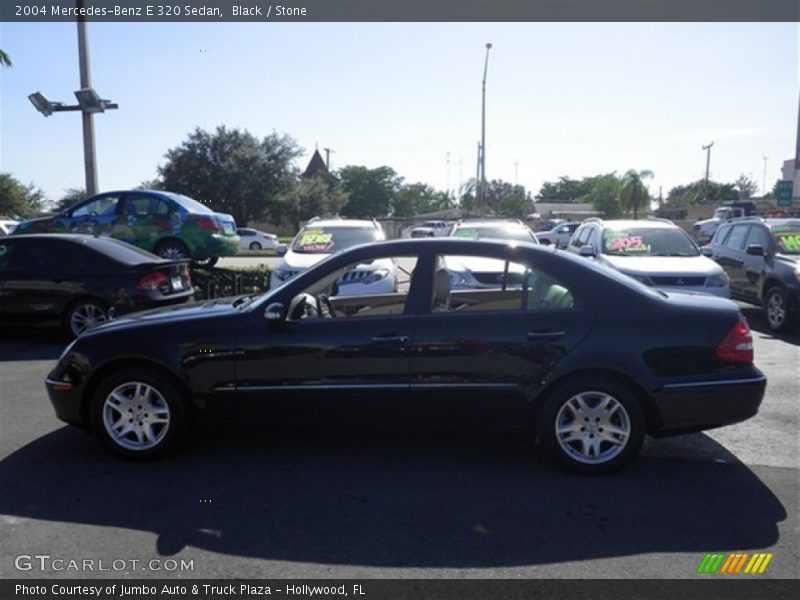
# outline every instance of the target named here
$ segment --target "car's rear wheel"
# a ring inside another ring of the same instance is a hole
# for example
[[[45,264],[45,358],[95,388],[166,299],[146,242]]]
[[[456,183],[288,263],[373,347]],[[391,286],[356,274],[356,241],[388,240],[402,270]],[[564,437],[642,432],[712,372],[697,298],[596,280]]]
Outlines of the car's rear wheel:
[[[597,474],[615,470],[627,464],[637,456],[642,446],[645,428],[642,410],[639,402],[628,387],[614,380],[601,377],[590,377],[562,384],[548,393],[538,424],[538,438],[550,455],[561,465],[572,471],[584,474]]]
[[[155,249],[155,253],[163,258],[174,260],[181,260],[191,258],[189,250],[185,244],[179,240],[175,239],[168,239],[160,242]]]
[[[790,326],[790,317],[788,309],[788,304],[785,290],[777,285],[768,290],[763,302],[764,313],[769,327],[772,331],[781,332],[785,331]]]
[[[63,321],[64,328],[68,334],[74,337],[78,337],[93,327],[108,320],[108,308],[104,303],[98,300],[90,299],[84,299],[71,304],[65,313]]]
[[[250,250],[261,250],[262,248],[261,244],[257,242],[251,242],[249,246]]]
[[[104,444],[117,454],[128,457],[145,459],[163,455],[171,449],[182,434],[186,419],[184,403],[180,391],[169,379],[155,371],[144,368],[130,368],[121,370],[109,376],[99,385],[92,399],[91,409],[92,425]]]

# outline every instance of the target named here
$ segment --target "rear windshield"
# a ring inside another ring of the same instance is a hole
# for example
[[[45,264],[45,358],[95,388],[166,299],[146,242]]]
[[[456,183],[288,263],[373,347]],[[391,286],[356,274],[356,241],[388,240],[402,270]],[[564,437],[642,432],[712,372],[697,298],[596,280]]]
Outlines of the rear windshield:
[[[97,251],[118,262],[130,265],[134,265],[158,262],[165,262],[163,259],[151,253],[136,246],[117,240],[104,237],[86,237],[81,239],[79,243],[83,243],[90,248]]]
[[[603,243],[602,252],[607,255],[666,256],[699,256],[699,251],[689,236],[682,230],[678,228],[673,229],[659,228],[634,227],[622,229],[604,229],[603,234]]]
[[[504,226],[477,226],[471,227],[460,227],[451,234],[455,237],[477,240],[480,239],[489,239],[505,241],[522,241],[532,243],[536,243],[536,239],[533,234],[529,229],[524,227]]]
[[[354,246],[373,242],[378,240],[378,232],[375,228],[339,226],[335,227],[310,227],[301,231],[294,240],[292,248],[293,252],[308,254],[327,254],[339,252]]]
[[[800,221],[785,224],[772,226],[771,229],[776,239],[778,250],[781,254],[800,255]]]
[[[212,214],[215,212],[201,203],[187,196],[169,192],[161,192],[190,212],[204,214]]]

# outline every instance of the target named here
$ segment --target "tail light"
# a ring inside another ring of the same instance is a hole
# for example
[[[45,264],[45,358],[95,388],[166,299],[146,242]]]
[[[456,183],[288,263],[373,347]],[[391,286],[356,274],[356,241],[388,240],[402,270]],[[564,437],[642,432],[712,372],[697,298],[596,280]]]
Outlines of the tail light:
[[[213,218],[205,217],[199,217],[196,221],[197,225],[202,228],[207,229],[213,232],[218,232],[220,228]]]
[[[751,331],[744,317],[740,317],[739,321],[728,333],[716,348],[715,352],[716,356],[722,360],[729,362],[744,363],[752,363],[754,356]]]
[[[167,282],[167,277],[162,271],[155,271],[157,272],[150,273],[146,275],[137,283],[136,288],[138,290],[156,290],[163,284]]]

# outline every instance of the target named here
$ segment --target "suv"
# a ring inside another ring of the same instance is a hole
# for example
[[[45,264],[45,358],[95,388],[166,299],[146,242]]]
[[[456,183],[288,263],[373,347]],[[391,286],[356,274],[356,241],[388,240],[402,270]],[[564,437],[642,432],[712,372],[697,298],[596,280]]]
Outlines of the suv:
[[[336,218],[323,220],[315,217],[308,221],[295,237],[290,247],[280,244],[276,246],[276,254],[283,257],[271,272],[270,279],[270,289],[275,289],[302,272],[326,258],[345,249],[386,239],[384,231],[376,220],[356,220]],[[397,265],[390,258],[362,265],[347,273],[337,283],[337,296],[366,293],[391,293],[397,290]]]
[[[788,329],[800,310],[800,219],[762,219],[757,216],[732,221],[721,225],[708,246],[704,247],[703,252],[718,262],[730,277],[731,294],[735,298],[763,307],[768,325],[773,331],[779,332]]]
[[[424,237],[443,237],[448,235],[449,227],[445,221],[437,220],[423,222],[422,225],[414,227],[410,233],[410,237],[415,238]]]
[[[728,277],[720,266],[701,254],[697,246],[683,229],[666,220],[627,220],[609,221],[594,218],[584,221],[574,234],[567,248],[570,252],[593,258],[602,264],[618,270],[647,285],[674,292],[697,292],[729,298],[730,294]]]
[[[573,234],[580,224],[579,222],[568,222],[557,225],[548,231],[537,232],[535,235],[540,244],[546,245],[553,244],[557,248],[566,248]]]
[[[236,255],[240,242],[234,219],[230,214],[217,213],[194,199],[176,193],[147,190],[131,190],[103,193],[86,199],[57,215],[23,222],[16,227],[13,234],[50,233],[81,233],[112,237],[132,244],[170,260],[191,259],[204,266],[213,266],[219,256]]]

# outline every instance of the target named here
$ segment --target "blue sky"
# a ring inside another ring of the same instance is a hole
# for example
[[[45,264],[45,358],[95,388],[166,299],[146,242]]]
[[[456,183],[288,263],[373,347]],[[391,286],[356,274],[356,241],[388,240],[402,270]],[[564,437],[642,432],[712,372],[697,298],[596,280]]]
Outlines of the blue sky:
[[[444,190],[449,176],[451,189],[475,173],[476,144],[480,136],[480,87],[485,42],[492,42],[487,91],[487,177],[517,181],[536,193],[543,181],[637,168],[653,170],[652,193],[700,178],[706,165],[702,144],[714,141],[711,164],[712,179],[731,182],[743,172],[762,183],[764,156],[768,156],[768,187],[780,176],[780,163],[794,155],[798,105],[798,24],[562,24],[528,23],[487,24],[427,23],[422,24],[188,23],[139,24],[89,23],[92,85],[121,108],[95,117],[100,190],[127,188],[153,178],[166,150],[180,144],[195,127],[240,126],[261,137],[273,131],[290,134],[307,152],[297,165],[303,168],[316,144],[334,149],[332,167],[354,164],[391,166],[408,181],[424,181]],[[54,200],[68,187],[84,187],[81,127],[78,113],[57,114],[45,119],[28,102],[27,95],[39,89],[52,100],[74,102],[73,91],[79,88],[75,23],[1,23],[0,46],[13,57],[14,68],[0,70],[0,169],[41,188]]]

